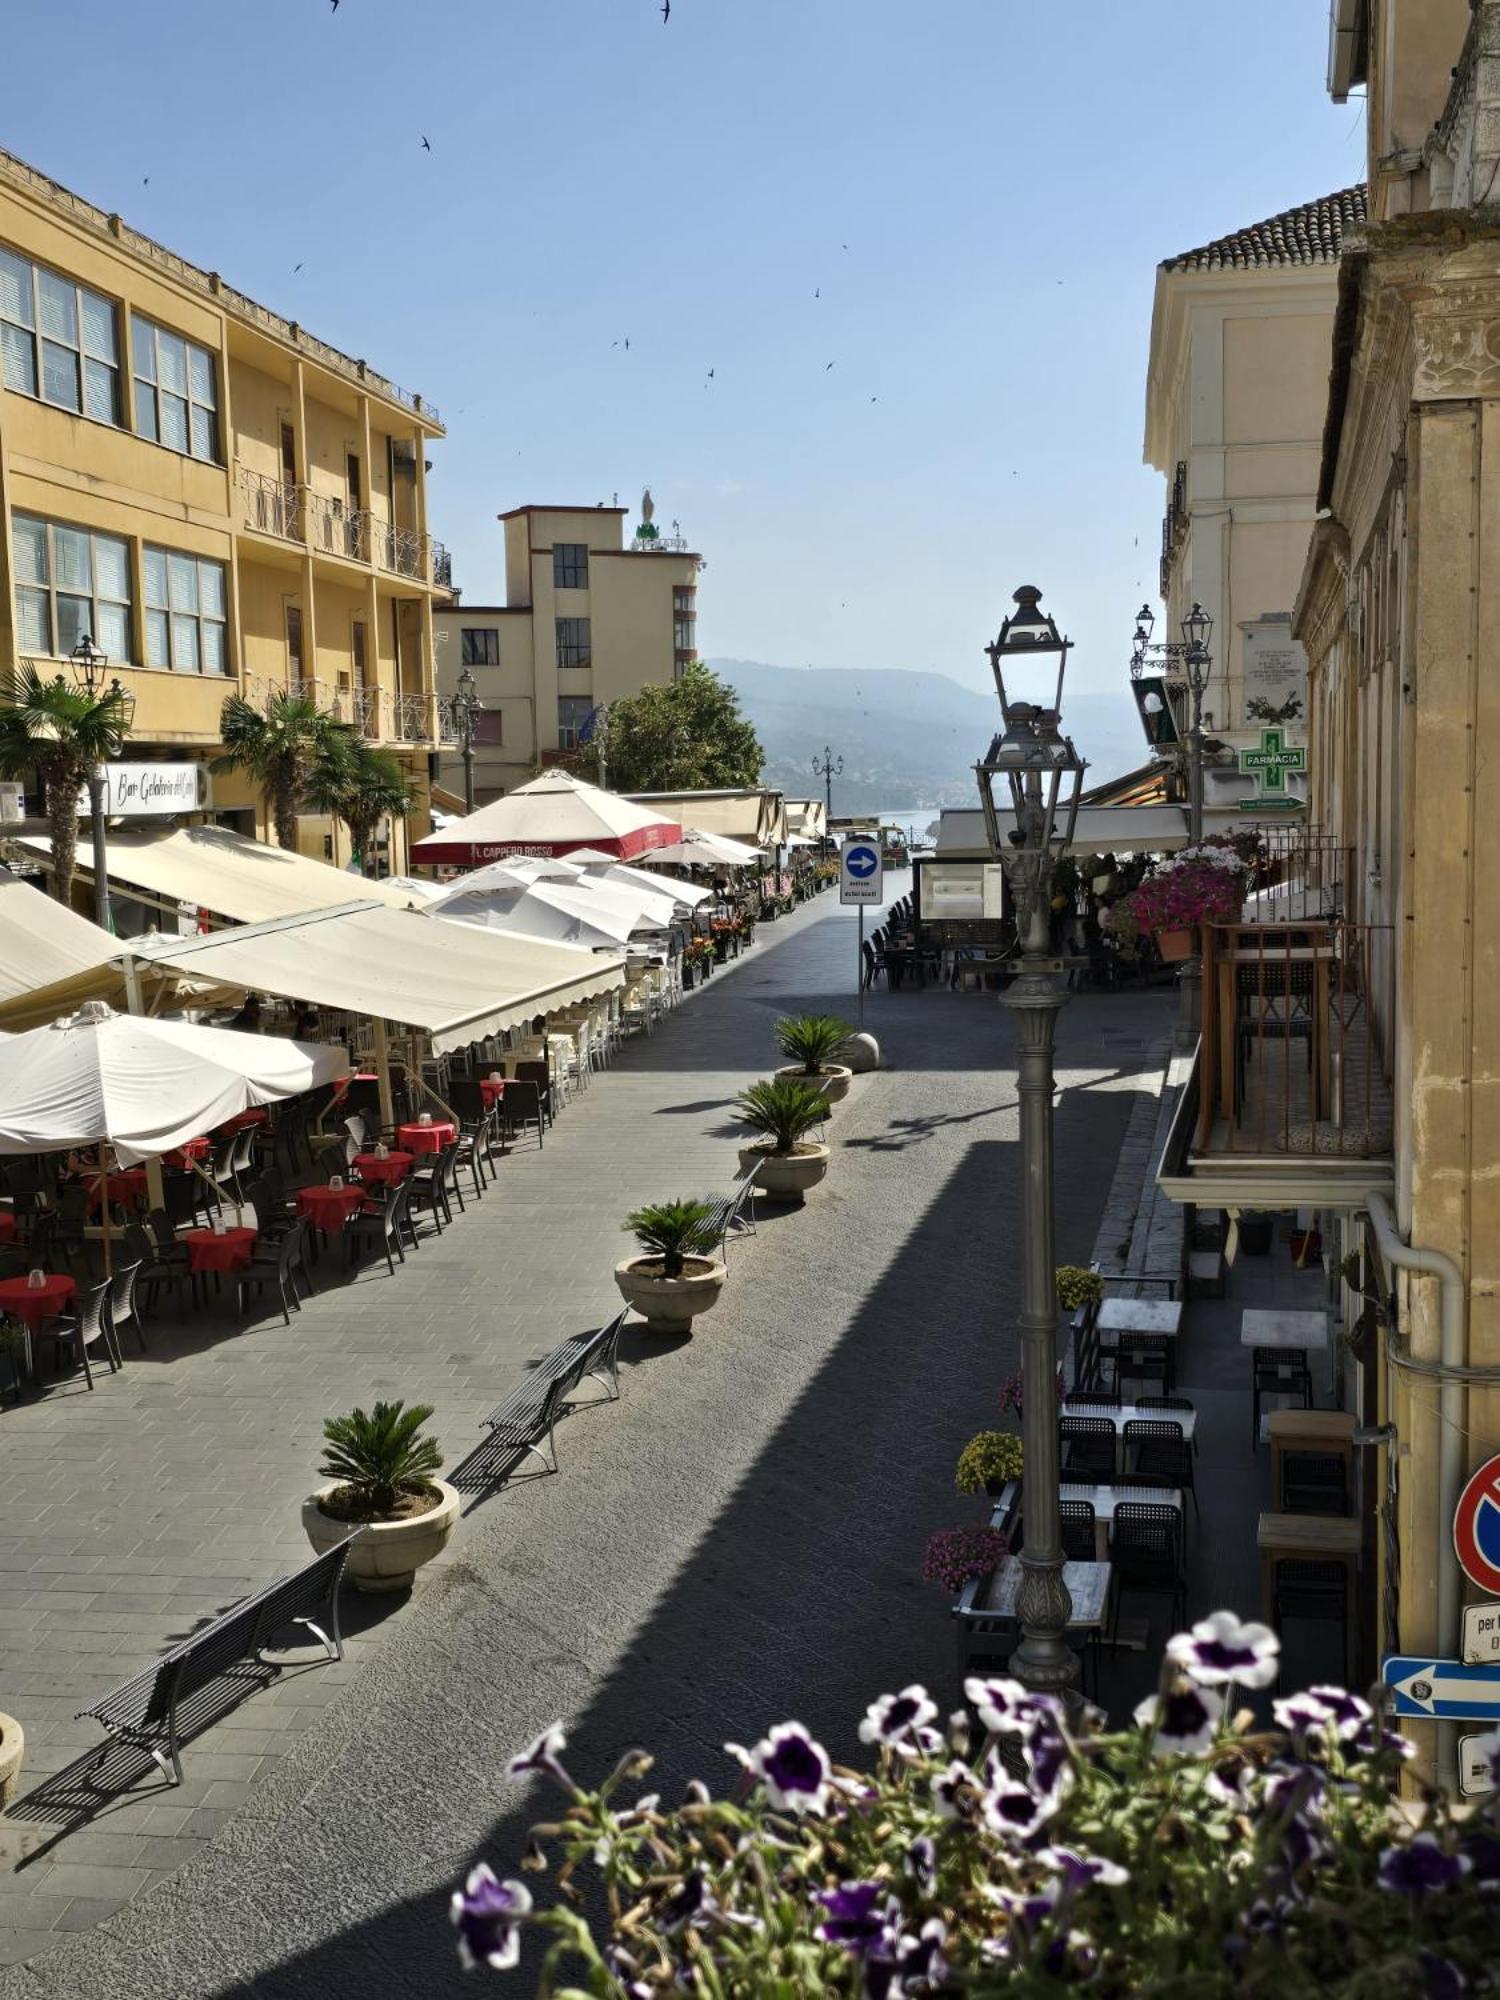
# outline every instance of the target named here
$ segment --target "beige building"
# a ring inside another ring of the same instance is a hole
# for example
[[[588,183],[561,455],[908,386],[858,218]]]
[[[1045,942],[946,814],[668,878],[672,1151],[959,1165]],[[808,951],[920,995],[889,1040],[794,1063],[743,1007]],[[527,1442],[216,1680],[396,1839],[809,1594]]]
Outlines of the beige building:
[[[1226,747],[1222,767],[1206,773],[1205,804],[1230,803],[1240,787],[1233,752],[1274,720],[1305,729],[1305,661],[1290,635],[1290,616],[1313,522],[1340,248],[1346,228],[1364,219],[1364,189],[1353,188],[1313,201],[1166,260],[1157,269],[1146,402],[1145,457],[1168,481],[1159,580],[1166,616],[1155,637],[1177,643],[1183,617],[1196,601],[1213,617],[1212,668],[1204,696],[1204,731]]]
[[[438,684],[445,696],[454,694],[465,669],[472,673],[483,712],[474,731],[475,802],[483,804],[527,780],[537,768],[588,739],[594,711],[646,685],[669,681],[696,656],[696,586],[702,562],[675,529],[664,535],[646,520],[627,543],[624,508],[525,506],[500,516],[504,531],[506,603],[454,605],[440,610],[435,620]],[[463,792],[463,760],[448,754],[441,770],[446,788]]]
[[[43,670],[69,671],[68,654],[87,631],[136,701],[126,760],[206,763],[219,748],[219,713],[232,692],[262,704],[278,688],[307,693],[397,755],[419,795],[412,837],[426,830],[429,773],[445,720],[434,693],[432,604],[447,597],[448,557],[427,531],[426,448],[442,431],[432,406],[239,292],[6,154],[0,160],[0,663],[30,657]],[[213,814],[242,831],[270,837],[263,802],[240,777],[212,779]],[[304,852],[347,861],[346,830],[308,818],[300,829]],[[394,869],[405,866],[406,828],[395,828],[381,858]]]

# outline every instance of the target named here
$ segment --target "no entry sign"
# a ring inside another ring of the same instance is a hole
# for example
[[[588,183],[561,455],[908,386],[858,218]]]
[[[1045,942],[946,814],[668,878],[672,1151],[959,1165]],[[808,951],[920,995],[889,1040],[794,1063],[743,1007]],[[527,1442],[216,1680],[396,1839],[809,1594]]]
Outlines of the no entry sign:
[[[1465,1486],[1456,1507],[1453,1525],[1453,1539],[1458,1560],[1466,1575],[1477,1587],[1492,1596],[1500,1596],[1500,1455],[1495,1455],[1474,1472]]]

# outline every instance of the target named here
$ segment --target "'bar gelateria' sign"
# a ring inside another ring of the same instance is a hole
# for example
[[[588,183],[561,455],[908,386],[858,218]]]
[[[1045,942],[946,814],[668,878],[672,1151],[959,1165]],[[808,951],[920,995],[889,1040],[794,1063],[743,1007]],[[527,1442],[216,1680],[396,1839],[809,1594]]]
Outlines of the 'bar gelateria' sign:
[[[1243,624],[1244,642],[1243,686],[1245,724],[1273,726],[1305,722],[1307,687],[1307,659],[1302,644],[1292,636],[1290,613],[1268,614]]]
[[[137,763],[117,762],[104,765],[106,784],[105,803],[108,816],[129,818],[167,816],[208,810],[210,803],[207,767],[195,762],[159,762]],[[80,797],[79,812],[86,816],[90,808],[86,789]]]

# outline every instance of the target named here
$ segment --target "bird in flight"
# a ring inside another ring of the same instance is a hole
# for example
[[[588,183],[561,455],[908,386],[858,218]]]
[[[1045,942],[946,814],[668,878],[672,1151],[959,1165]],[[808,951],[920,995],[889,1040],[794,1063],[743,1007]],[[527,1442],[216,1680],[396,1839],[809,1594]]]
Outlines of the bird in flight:
[[[429,139],[423,134],[421,141],[422,148],[430,152],[432,150]]]
[[[294,266],[294,274],[303,268],[301,261]]]
[[[340,4],[340,0],[331,0],[331,12],[336,14]]]
[[[830,371],[835,365],[835,361],[830,361],[825,368],[825,372]]]
[[[150,177],[148,176],[143,177],[142,185],[144,186],[149,185]]]
[[[820,288],[815,288],[815,299],[819,299],[821,294],[820,293]]]
[[[715,369],[711,368],[708,372],[707,379],[711,381],[715,378]]]
[[[670,19],[671,7],[671,0],[662,0],[661,12],[664,24],[668,23]]]

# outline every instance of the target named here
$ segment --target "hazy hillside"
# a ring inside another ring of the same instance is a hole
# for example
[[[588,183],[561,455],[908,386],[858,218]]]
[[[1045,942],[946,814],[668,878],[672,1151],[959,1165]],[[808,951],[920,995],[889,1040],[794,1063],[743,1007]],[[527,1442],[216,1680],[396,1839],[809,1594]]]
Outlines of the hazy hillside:
[[[811,760],[828,746],[844,760],[844,773],[835,782],[835,811],[971,804],[975,799],[974,763],[995,733],[998,702],[930,671],[793,669],[742,660],[712,659],[708,664],[734,686],[767,751],[766,782],[799,797],[822,789],[811,773]],[[1069,729],[1091,766],[1090,781],[1101,780],[1145,761],[1145,749],[1127,692],[1118,694],[1079,694],[1066,704]]]

